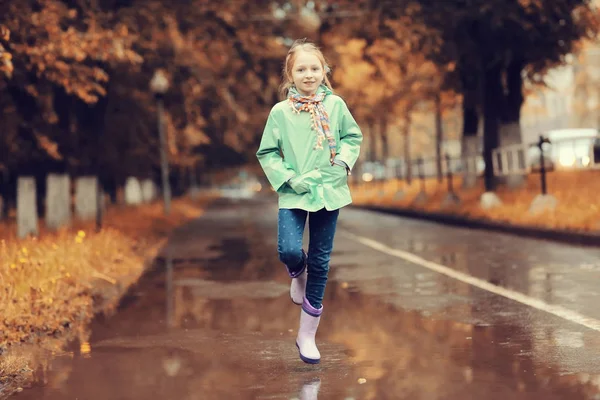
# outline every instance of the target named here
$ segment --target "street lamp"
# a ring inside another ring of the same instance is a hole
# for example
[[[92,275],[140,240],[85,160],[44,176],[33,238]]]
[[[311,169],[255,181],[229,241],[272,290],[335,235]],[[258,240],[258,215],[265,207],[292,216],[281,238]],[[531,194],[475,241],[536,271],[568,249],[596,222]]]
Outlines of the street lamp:
[[[170,213],[171,191],[169,180],[169,169],[167,153],[167,146],[164,128],[164,107],[163,100],[165,94],[169,88],[169,82],[165,72],[161,69],[155,70],[155,72],[150,82],[150,88],[157,102],[158,116],[158,128],[160,143],[161,168],[164,204],[164,212],[166,216]]]

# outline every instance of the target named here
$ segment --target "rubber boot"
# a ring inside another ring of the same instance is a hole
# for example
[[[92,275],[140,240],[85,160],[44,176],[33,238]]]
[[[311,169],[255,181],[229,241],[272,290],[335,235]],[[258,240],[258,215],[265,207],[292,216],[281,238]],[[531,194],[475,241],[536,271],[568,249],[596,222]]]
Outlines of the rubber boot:
[[[318,364],[321,358],[320,353],[316,345],[315,338],[318,327],[323,309],[322,305],[320,309],[313,308],[305,297],[304,297],[301,311],[299,328],[296,340],[296,344],[299,350],[299,354],[302,361],[309,364]]]

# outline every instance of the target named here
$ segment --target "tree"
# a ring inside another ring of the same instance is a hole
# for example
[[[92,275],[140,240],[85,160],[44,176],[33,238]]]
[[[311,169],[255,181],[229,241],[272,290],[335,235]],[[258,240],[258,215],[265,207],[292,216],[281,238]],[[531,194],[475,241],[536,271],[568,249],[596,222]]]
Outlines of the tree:
[[[521,142],[519,125],[520,111],[523,101],[523,78],[541,80],[546,69],[563,62],[566,54],[570,53],[578,40],[595,35],[598,24],[597,17],[588,0],[523,0],[512,2],[500,0],[465,0],[450,2],[441,2],[433,0],[417,0],[419,7],[414,9],[413,17],[438,30],[443,42],[439,52],[429,56],[441,62],[455,61],[461,81],[461,89],[464,99],[465,135],[469,136],[476,132],[480,114],[484,119],[484,135],[485,185],[487,190],[493,190],[495,184],[492,167],[492,151],[500,144],[504,145]],[[478,109],[477,104],[481,104],[482,108]]]
[[[573,95],[573,103],[571,109],[573,126],[581,128],[587,128],[594,127],[600,130],[600,72],[598,60],[599,51],[597,43],[593,43],[588,42],[582,44],[573,61],[574,82]]]
[[[76,154],[81,157],[80,148],[68,153],[65,143],[73,144],[78,141],[76,108],[83,104],[94,104],[105,94],[108,77],[107,68],[115,65],[141,62],[140,58],[131,48],[132,39],[122,24],[112,24],[111,17],[95,9],[84,9],[71,8],[64,2],[56,0],[37,2],[27,0],[19,2],[5,2],[0,7],[2,38],[2,47],[5,75],[0,81],[0,92],[5,112],[12,109],[10,117],[2,122],[3,140],[0,147],[12,149],[7,159],[9,163],[29,158],[34,162],[39,162],[43,159],[66,162]],[[12,65],[8,65],[6,60],[10,60]]]
[[[0,90],[0,102],[6,115],[1,122],[0,153],[7,156],[1,160],[13,170],[27,168],[40,169],[41,162],[52,162],[54,167],[78,173],[89,171],[89,161],[95,157],[111,175],[147,174],[158,161],[154,100],[146,87],[155,68],[167,66],[173,86],[167,97],[171,162],[188,165],[198,159],[198,151],[212,157],[211,146],[231,148],[239,163],[244,154],[250,154],[265,112],[265,104],[271,103],[276,93],[278,69],[284,47],[275,41],[271,31],[273,23],[251,24],[239,17],[257,10],[265,4],[253,2],[237,2],[227,5],[198,0],[173,4],[166,1],[136,1],[122,2],[106,0],[89,4],[58,0],[40,2],[26,0],[0,4]]]
[[[334,77],[340,91],[350,103],[355,105],[358,118],[364,122],[369,150],[368,159],[372,160],[379,159],[374,150],[382,148],[381,158],[385,160],[388,156],[388,126],[400,119],[404,148],[404,156],[408,181],[412,177],[410,135],[413,110],[425,103],[433,101],[440,91],[444,89],[447,66],[439,67],[425,58],[423,49],[433,45],[436,38],[425,26],[413,23],[409,19],[399,4],[375,2],[365,9],[357,20],[346,24],[342,29],[335,29],[330,26],[323,37],[325,43],[337,53],[336,60],[340,65],[334,69]]]
[[[388,25],[394,33],[391,38],[381,39],[376,39],[367,54],[372,61],[377,67],[383,77],[385,87],[384,94],[375,107],[381,111],[382,121],[382,126],[387,126],[387,118],[392,115],[399,115],[402,122],[402,133],[404,140],[404,157],[407,182],[411,182],[412,177],[411,150],[409,133],[412,123],[411,115],[417,107],[435,103],[434,111],[439,118],[436,125],[437,149],[438,173],[441,173],[441,163],[442,115],[446,108],[446,102],[442,104],[441,99],[452,95],[452,91],[445,90],[446,94],[442,94],[445,88],[445,80],[449,66],[439,66],[426,59],[425,53],[415,49],[413,44],[404,40],[405,35],[398,21],[389,21]],[[382,140],[388,133],[384,131],[382,135]]]

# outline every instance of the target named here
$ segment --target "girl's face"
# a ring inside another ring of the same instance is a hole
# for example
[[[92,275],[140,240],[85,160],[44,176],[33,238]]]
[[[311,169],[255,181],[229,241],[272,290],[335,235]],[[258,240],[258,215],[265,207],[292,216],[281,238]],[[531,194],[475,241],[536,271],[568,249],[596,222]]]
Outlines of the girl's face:
[[[296,55],[294,64],[292,68],[292,80],[299,93],[304,96],[309,96],[315,93],[323,81],[324,77],[324,71],[321,62],[317,56],[313,53],[300,50]]]

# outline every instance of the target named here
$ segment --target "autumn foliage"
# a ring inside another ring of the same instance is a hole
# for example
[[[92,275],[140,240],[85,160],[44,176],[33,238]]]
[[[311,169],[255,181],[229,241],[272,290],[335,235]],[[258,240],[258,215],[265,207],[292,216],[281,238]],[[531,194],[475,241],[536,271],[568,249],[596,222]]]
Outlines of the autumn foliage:
[[[385,150],[394,125],[406,139],[406,154],[411,153],[408,137],[414,111],[443,112],[455,108],[465,94],[483,90],[478,83],[473,89],[464,78],[480,76],[482,47],[499,56],[504,69],[516,62],[516,72],[527,71],[532,75],[560,62],[576,40],[594,34],[596,21],[587,0],[553,2],[550,8],[547,1],[495,2],[468,0],[461,6],[427,0],[314,2],[312,10],[303,2],[236,1],[232,2],[141,0],[116,1],[19,0],[0,3],[0,136],[0,169],[13,177],[20,173],[39,174],[40,169],[80,174],[98,174],[106,187],[120,185],[128,175],[156,177],[159,160],[156,105],[148,84],[155,70],[164,68],[172,84],[165,97],[169,155],[173,170],[197,165],[202,172],[254,161],[253,157],[268,110],[277,99],[283,59],[292,38],[306,37],[317,42],[331,61],[334,88],[347,99],[370,141]]]
[[[346,99],[366,136],[363,160],[384,160],[392,156],[404,159],[410,176],[410,158],[435,153],[440,160],[444,139],[476,136],[482,119],[486,188],[492,188],[491,151],[499,145],[520,140],[518,128],[516,137],[504,137],[503,127],[519,120],[525,78],[539,84],[546,69],[561,64],[582,39],[593,38],[598,30],[598,15],[589,0],[544,0],[515,2],[472,0],[439,3],[431,0],[311,2],[313,8],[303,2],[236,1],[223,3],[200,0],[173,2],[162,0],[100,0],[95,2],[58,0],[24,0],[0,3],[0,196],[14,200],[17,175],[33,175],[42,182],[48,172],[64,172],[73,175],[98,175],[105,190],[113,195],[129,175],[158,180],[160,164],[156,101],[148,85],[156,69],[165,70],[171,86],[164,97],[166,134],[172,181],[184,176],[191,167],[200,174],[246,163],[256,163],[255,153],[268,111],[277,100],[283,60],[293,38],[306,37],[318,43],[330,61],[334,89]],[[435,129],[418,129],[420,117],[435,118]],[[461,120],[450,133],[444,120]],[[402,149],[392,154],[393,143],[401,143]]]
[[[283,49],[271,35],[263,35],[258,25],[248,25],[233,16],[246,13],[255,6],[242,3],[226,7],[205,2],[172,2],[152,1],[75,3],[59,0],[27,0],[0,4],[1,39],[0,44],[0,108],[4,113],[0,127],[0,169],[14,173],[20,170],[43,167],[78,174],[101,173],[121,183],[126,175],[151,176],[158,163],[158,144],[156,128],[156,105],[147,85],[154,71],[164,67],[172,84],[166,98],[167,110],[166,121],[171,164],[188,166],[201,160],[199,147],[209,145],[208,158],[232,154],[242,155],[253,141],[267,104],[272,103],[278,82],[278,65]]]

